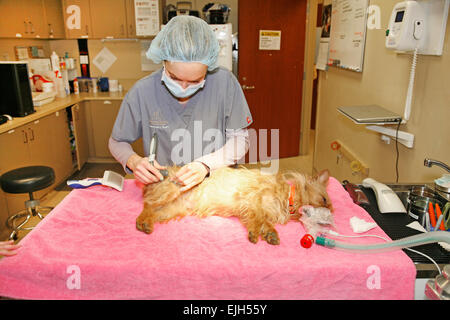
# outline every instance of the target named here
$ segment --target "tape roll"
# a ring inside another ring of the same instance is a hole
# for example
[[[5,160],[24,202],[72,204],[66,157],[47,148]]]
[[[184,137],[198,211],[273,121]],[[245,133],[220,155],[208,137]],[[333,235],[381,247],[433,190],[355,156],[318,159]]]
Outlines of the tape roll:
[[[359,172],[361,169],[361,165],[359,161],[355,160],[350,163],[350,167],[353,172]]]
[[[332,142],[330,146],[332,150],[336,151],[336,150],[340,149],[341,146],[340,145],[337,141],[333,141],[335,142]]]

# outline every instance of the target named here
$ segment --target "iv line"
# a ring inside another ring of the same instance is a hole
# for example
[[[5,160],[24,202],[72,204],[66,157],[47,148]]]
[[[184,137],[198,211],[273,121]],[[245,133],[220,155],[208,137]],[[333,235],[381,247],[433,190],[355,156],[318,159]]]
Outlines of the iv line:
[[[328,233],[332,235],[340,237],[355,238],[368,237],[372,237],[379,238],[387,242],[391,241],[390,240],[381,236],[375,235],[352,235],[354,236],[348,235],[343,235],[331,230],[329,230]],[[439,266],[432,258],[425,254],[416,250],[409,248],[405,247],[404,249],[408,250],[415,253],[423,256],[431,261],[435,266],[440,274],[442,274],[441,270]]]

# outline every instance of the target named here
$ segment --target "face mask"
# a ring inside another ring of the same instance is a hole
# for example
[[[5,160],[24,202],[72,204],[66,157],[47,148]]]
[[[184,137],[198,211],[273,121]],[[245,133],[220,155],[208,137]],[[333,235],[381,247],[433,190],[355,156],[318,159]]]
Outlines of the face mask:
[[[191,96],[204,86],[205,82],[203,79],[200,83],[186,87],[185,89],[181,87],[178,83],[169,77],[168,77],[164,68],[162,73],[162,77],[161,79],[170,92],[176,97],[179,98],[185,98]]]

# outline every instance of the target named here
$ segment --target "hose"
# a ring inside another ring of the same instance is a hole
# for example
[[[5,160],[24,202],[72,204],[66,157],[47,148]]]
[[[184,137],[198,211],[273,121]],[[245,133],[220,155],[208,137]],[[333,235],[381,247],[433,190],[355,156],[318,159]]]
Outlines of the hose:
[[[330,248],[363,253],[374,253],[390,251],[406,248],[437,242],[445,242],[450,244],[450,233],[445,231],[434,231],[416,235],[385,243],[375,244],[353,244],[339,241],[321,236],[317,236],[315,242],[320,245]]]

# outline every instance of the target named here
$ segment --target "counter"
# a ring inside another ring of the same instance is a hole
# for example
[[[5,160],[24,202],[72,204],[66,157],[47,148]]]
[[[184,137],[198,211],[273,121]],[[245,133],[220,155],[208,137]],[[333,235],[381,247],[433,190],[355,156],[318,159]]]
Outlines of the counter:
[[[121,92],[108,92],[88,93],[72,94],[64,98],[57,98],[52,102],[38,107],[34,107],[36,112],[32,114],[25,117],[18,117],[14,118],[6,123],[0,125],[0,134],[4,133],[23,125],[29,123],[46,116],[54,112],[64,109],[69,106],[76,104],[83,101],[92,100],[122,100],[127,92],[123,91]]]

